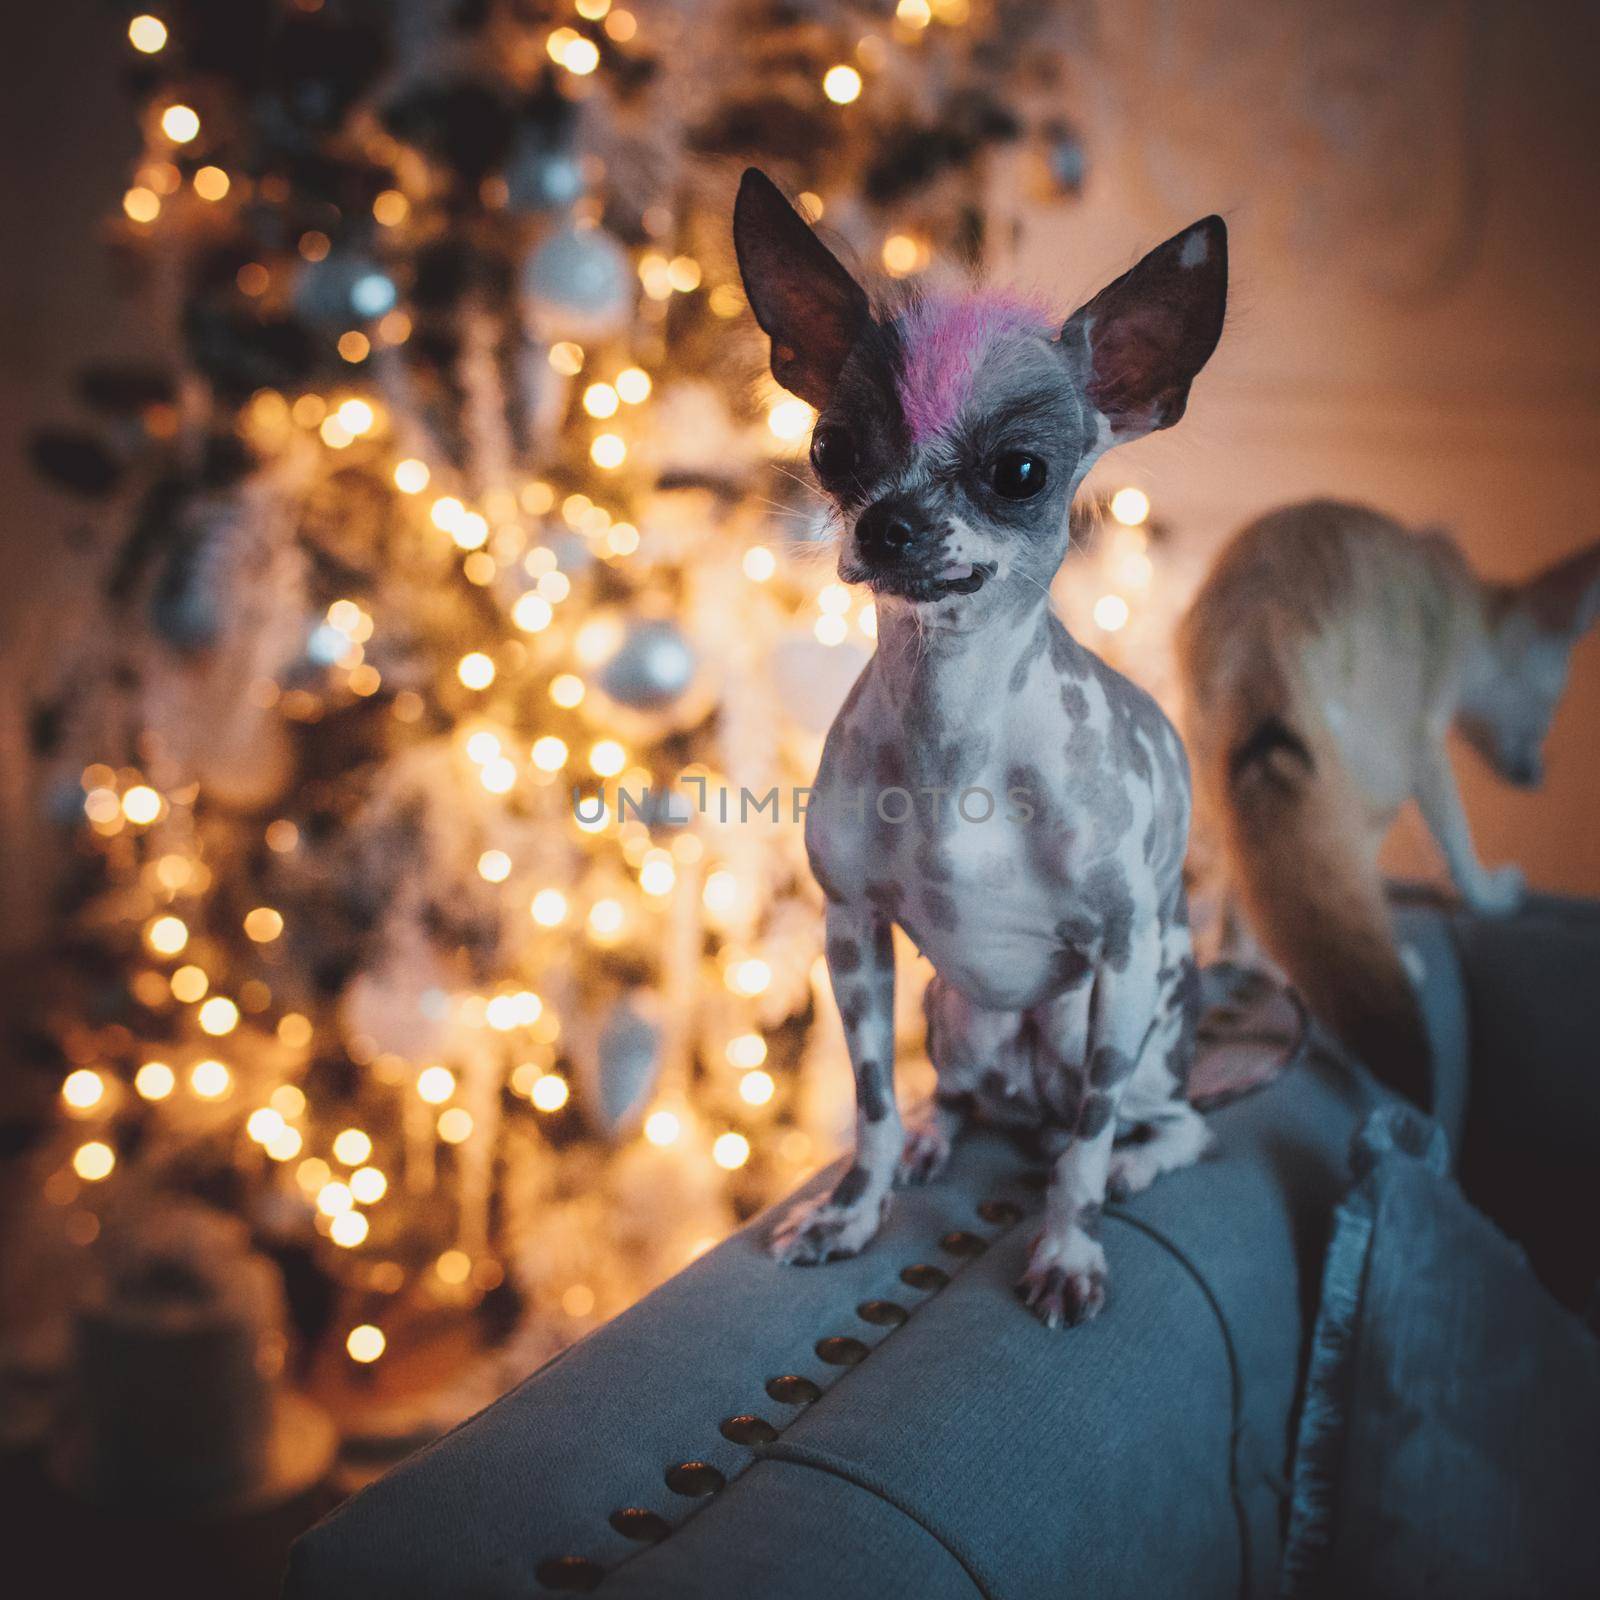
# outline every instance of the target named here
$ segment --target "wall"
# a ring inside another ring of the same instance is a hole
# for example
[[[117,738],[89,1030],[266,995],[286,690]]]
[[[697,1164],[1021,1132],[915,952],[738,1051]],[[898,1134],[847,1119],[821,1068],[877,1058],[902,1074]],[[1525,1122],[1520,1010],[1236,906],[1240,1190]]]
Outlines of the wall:
[[[1481,569],[1498,577],[1519,575],[1600,536],[1600,321],[1594,302],[1600,238],[1600,103],[1593,89],[1600,11],[1583,5],[1285,4],[1280,0],[1128,0],[1098,9],[1080,82],[1091,174],[1081,205],[1030,217],[1018,269],[1033,283],[1065,282],[1062,304],[1072,304],[1186,222],[1215,209],[1228,219],[1234,284],[1229,325],[1179,427],[1108,460],[1109,479],[1142,484],[1185,537],[1210,546],[1252,515],[1284,501],[1325,493],[1367,500],[1411,522],[1449,525]],[[1538,795],[1512,793],[1463,751],[1457,763],[1483,856],[1521,861],[1538,886],[1600,895],[1600,742],[1600,636],[1582,645],[1549,748],[1549,780]],[[1393,842],[1392,865],[1407,871],[1432,870],[1432,851],[1409,816]]]

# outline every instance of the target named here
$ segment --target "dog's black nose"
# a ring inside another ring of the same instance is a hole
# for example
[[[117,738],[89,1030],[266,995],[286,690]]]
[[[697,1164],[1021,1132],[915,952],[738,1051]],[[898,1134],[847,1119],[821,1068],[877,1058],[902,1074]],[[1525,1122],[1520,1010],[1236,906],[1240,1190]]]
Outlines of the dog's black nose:
[[[863,557],[869,560],[893,559],[900,556],[927,524],[913,501],[906,496],[886,496],[861,513],[856,525],[856,539]]]

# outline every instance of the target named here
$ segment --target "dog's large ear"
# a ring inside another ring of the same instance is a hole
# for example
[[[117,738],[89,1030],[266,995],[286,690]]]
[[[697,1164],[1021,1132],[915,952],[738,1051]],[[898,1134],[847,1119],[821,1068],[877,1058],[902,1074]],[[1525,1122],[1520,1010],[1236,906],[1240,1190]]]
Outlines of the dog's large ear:
[[[870,316],[868,296],[766,175],[753,167],[744,171],[734,210],[734,242],[744,289],[758,323],[771,341],[771,369],[778,383],[820,411],[825,407],[845,361]]]
[[[1184,413],[1191,383],[1215,349],[1222,329],[1227,294],[1227,234],[1223,219],[1213,215],[1200,220],[1155,249],[1081,308],[1065,323],[1060,340],[1069,358],[1080,364],[1087,396],[1109,425],[1112,443],[1120,443],[1175,424]]]
[[[1600,544],[1595,544],[1555,563],[1521,586],[1519,601],[1543,629],[1575,639],[1600,619]]]

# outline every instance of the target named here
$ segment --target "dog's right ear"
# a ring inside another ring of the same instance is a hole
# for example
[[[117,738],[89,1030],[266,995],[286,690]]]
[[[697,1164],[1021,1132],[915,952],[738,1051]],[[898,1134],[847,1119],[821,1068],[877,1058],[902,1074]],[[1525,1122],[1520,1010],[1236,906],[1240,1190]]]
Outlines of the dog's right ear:
[[[734,211],[734,242],[745,293],[758,323],[771,341],[771,370],[778,383],[820,411],[825,407],[852,348],[871,317],[867,295],[765,174],[752,167],[743,173]]]

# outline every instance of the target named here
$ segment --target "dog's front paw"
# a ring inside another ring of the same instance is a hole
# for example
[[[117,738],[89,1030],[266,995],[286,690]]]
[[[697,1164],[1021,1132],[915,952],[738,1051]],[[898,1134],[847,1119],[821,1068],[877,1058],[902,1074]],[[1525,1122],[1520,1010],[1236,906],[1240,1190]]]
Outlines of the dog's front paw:
[[[841,1200],[840,1191],[849,1179],[850,1173],[828,1197],[798,1203],[787,1212],[774,1228],[767,1245],[772,1256],[786,1264],[810,1265],[850,1257],[860,1252],[877,1232],[889,1210],[890,1194],[878,1196],[867,1193]]]
[[[1047,1327],[1074,1326],[1094,1318],[1104,1306],[1106,1290],[1106,1260],[1101,1244],[1076,1226],[1058,1240],[1044,1233],[1034,1242],[1028,1267],[1017,1287],[1022,1299]]]
[[[1482,874],[1478,882],[1465,892],[1464,897],[1472,910],[1483,916],[1504,916],[1516,911],[1522,904],[1526,894],[1526,882],[1523,872],[1515,865],[1508,865]]]
[[[921,1185],[930,1181],[941,1173],[951,1156],[952,1140],[937,1117],[930,1113],[908,1125],[903,1151],[897,1165],[895,1179],[897,1186]]]
[[[1109,1165],[1106,1186],[1107,1199],[1116,1202],[1124,1201],[1148,1189],[1162,1170],[1159,1153],[1152,1150],[1148,1144],[1133,1144],[1113,1150]]]

